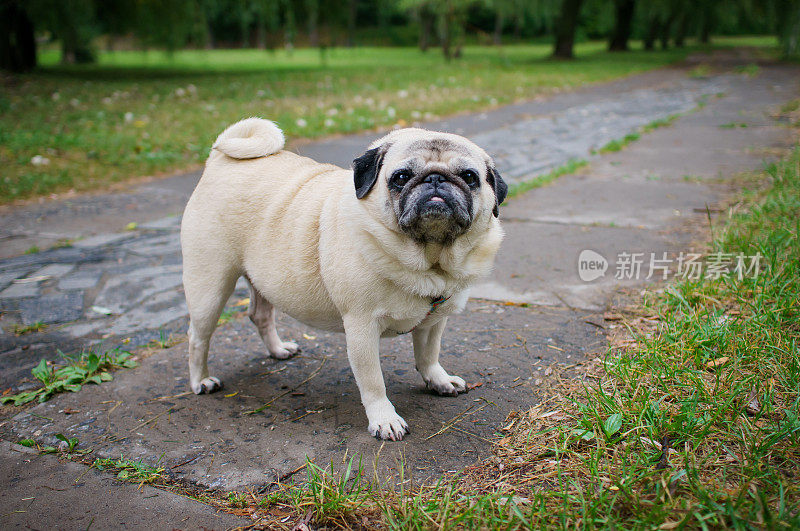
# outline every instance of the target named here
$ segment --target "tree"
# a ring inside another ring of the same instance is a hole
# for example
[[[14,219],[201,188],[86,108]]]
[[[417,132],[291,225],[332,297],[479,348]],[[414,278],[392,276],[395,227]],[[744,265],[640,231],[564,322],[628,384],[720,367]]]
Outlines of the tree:
[[[92,45],[92,40],[99,32],[96,16],[96,3],[91,0],[29,0],[26,4],[27,8],[35,27],[48,30],[61,44],[61,60],[62,64],[86,63],[95,61],[95,55]]]
[[[632,22],[636,4],[635,0],[614,0],[615,16],[615,24],[609,42],[609,51],[628,51],[628,42],[630,38]]]
[[[582,4],[582,0],[563,0],[561,7],[561,13],[556,23],[555,42],[553,56],[558,58],[567,59],[573,58],[573,48],[576,29]]]
[[[776,30],[783,55],[788,58],[795,58],[800,57],[800,0],[776,0],[777,27]]]
[[[716,22],[716,0],[698,0],[696,4],[699,20],[699,25],[700,31],[699,38],[701,43],[706,44],[710,43],[710,36]]]
[[[477,2],[477,0],[403,0],[399,6],[415,13],[419,20],[421,29],[420,38],[420,48],[424,51],[429,43],[429,35],[433,20],[436,21],[439,35],[439,39],[445,59],[449,61],[460,56],[463,44],[464,28],[469,7]]]
[[[37,65],[36,50],[36,43],[34,33],[34,26],[28,14],[18,1],[10,0],[0,2],[0,69],[16,72],[24,72],[32,69]]]

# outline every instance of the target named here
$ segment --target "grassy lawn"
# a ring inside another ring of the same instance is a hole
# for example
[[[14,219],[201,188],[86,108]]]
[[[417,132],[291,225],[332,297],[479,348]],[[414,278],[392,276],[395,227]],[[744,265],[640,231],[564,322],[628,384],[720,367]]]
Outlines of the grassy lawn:
[[[179,51],[171,57],[160,51],[101,53],[99,65],[65,68],[58,66],[55,52],[43,52],[40,71],[11,80],[0,94],[0,164],[4,167],[0,184],[0,204],[70,190],[88,190],[124,180],[192,167],[204,161],[214,137],[228,124],[250,115],[275,119],[292,140],[392,126],[470,110],[483,109],[658,67],[680,60],[693,49],[607,54],[604,43],[583,43],[577,47],[578,59],[571,62],[549,61],[550,45],[528,45],[466,48],[463,59],[447,64],[435,49],[425,54],[411,48],[364,48],[328,50],[323,60],[317,50],[278,51],[246,50]],[[758,38],[749,44],[768,46],[769,42]]]

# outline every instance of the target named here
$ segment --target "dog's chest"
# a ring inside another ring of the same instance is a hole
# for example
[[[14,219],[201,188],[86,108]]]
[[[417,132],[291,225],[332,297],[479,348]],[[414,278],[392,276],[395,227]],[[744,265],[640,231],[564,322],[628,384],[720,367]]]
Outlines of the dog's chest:
[[[457,311],[461,296],[457,295],[448,297],[444,296],[434,297],[427,299],[418,299],[410,302],[403,309],[398,308],[387,316],[385,322],[386,326],[382,336],[389,337],[409,333],[418,328],[426,328],[432,326],[451,313]]]

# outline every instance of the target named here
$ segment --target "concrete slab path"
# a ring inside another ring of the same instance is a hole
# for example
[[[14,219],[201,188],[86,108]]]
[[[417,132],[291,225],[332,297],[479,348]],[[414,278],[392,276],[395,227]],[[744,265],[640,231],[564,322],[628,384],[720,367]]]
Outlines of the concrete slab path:
[[[137,370],[117,371],[114,382],[57,397],[14,417],[0,427],[7,439],[35,436],[46,441],[57,433],[74,436],[101,456],[126,456],[149,462],[161,459],[176,477],[204,486],[228,489],[264,486],[300,467],[308,456],[320,465],[358,455],[369,470],[379,451],[379,474],[396,478],[402,462],[417,480],[431,479],[448,470],[456,470],[489,454],[489,440],[511,410],[526,408],[546,398],[541,391],[552,377],[568,376],[572,366],[604,349],[602,311],[616,288],[641,286],[650,266],[645,262],[638,279],[615,279],[621,253],[676,253],[690,250],[698,228],[706,224],[706,205],[713,205],[726,190],[726,179],[735,173],[760,167],[764,159],[789,143],[788,131],[770,117],[781,104],[800,95],[798,68],[763,65],[755,77],[727,72],[696,81],[681,70],[662,71],[542,102],[540,113],[531,102],[527,118],[507,110],[454,119],[449,129],[471,135],[490,152],[497,150],[508,178],[523,180],[547,169],[542,161],[557,165],[575,157],[590,158],[591,166],[510,201],[500,212],[507,234],[494,274],[475,290],[465,313],[452,319],[445,334],[443,365],[476,386],[469,394],[447,399],[428,394],[413,368],[410,339],[404,336],[382,343],[382,361],[390,397],[414,430],[408,440],[382,446],[365,433],[366,422],[346,360],[343,336],[317,332],[284,316],[278,323],[283,335],[301,342],[303,355],[283,363],[268,359],[250,322],[240,317],[219,328],[213,339],[211,364],[227,385],[221,394],[197,397],[188,393],[185,343],[152,353]],[[36,301],[48,301],[43,307],[81,308],[81,317],[45,334],[4,338],[0,347],[3,386],[15,383],[53,345],[133,336],[132,343],[147,341],[161,330],[181,331],[185,324],[179,283],[180,259],[176,241],[177,217],[158,219],[136,231],[88,237],[79,246],[1,261],[0,272],[9,282],[0,295],[6,313],[23,322],[37,314]],[[657,118],[693,109],[705,98],[706,106],[614,153],[593,156],[590,151]],[[357,154],[367,142],[366,135],[299,147],[305,153]],[[578,277],[578,255],[589,248],[609,261],[606,275],[588,283]],[[268,401],[272,405],[260,414],[247,414]],[[723,128],[734,121],[748,127]],[[53,317],[66,322],[73,314]]]

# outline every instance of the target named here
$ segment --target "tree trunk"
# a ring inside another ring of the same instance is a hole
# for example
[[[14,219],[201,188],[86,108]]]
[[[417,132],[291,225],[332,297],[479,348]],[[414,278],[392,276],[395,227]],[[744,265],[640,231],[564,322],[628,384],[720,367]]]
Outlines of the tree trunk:
[[[513,37],[515,42],[519,41],[521,37],[522,28],[524,21],[524,12],[518,4],[515,8],[514,19]]]
[[[496,13],[494,29],[493,36],[493,44],[499,47],[502,43],[502,34],[504,23],[504,15],[501,7],[498,6],[496,9]]]
[[[660,42],[662,50],[667,50],[669,45],[669,41],[671,34],[671,29],[676,15],[673,11],[667,18],[661,26],[660,31]]]
[[[674,43],[676,47],[680,48],[684,47],[685,43],[685,38],[688,25],[688,14],[686,10],[683,10],[679,16],[676,27],[675,35],[674,39]]]
[[[356,28],[358,5],[358,0],[349,0],[349,4],[347,24],[347,34],[346,43],[348,47],[353,47],[355,43],[354,38]]]
[[[609,51],[628,51],[628,42],[630,37],[632,20],[635,8],[635,0],[615,0],[615,25],[609,43]]]
[[[563,0],[560,16],[556,24],[556,37],[553,56],[558,58],[569,59],[573,58],[573,51],[575,32],[581,8],[582,0]]]
[[[776,11],[785,15],[778,18],[776,30],[782,50],[783,56],[787,58],[796,58],[800,56],[800,1],[796,0],[778,0],[776,7]]]
[[[648,26],[647,31],[644,38],[644,49],[648,51],[654,50],[655,42],[659,32],[661,24],[659,16],[654,16],[649,22]]]
[[[308,27],[308,37],[310,46],[315,47],[319,46],[319,4],[318,0],[307,0],[306,2],[308,21],[307,19]]]
[[[452,59],[451,45],[450,18],[449,13],[444,13],[440,19],[440,26],[441,42],[443,54],[446,60],[449,61]]]
[[[429,10],[423,7],[418,12],[420,26],[419,41],[419,47],[421,51],[426,52],[430,46],[431,36],[433,30],[434,16]]]
[[[0,69],[15,72],[23,72],[33,69],[36,65],[36,45],[33,25],[25,10],[14,0],[0,3]]]
[[[703,0],[700,5],[700,32],[699,36],[701,44],[709,44],[711,32],[715,23],[715,13],[714,15],[715,7],[715,0]]]

